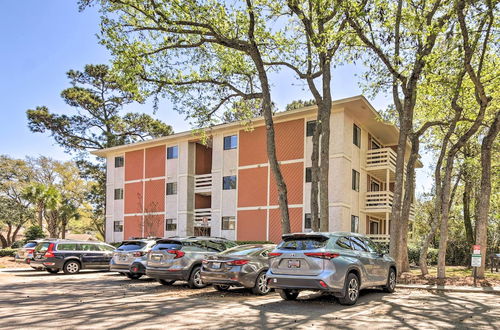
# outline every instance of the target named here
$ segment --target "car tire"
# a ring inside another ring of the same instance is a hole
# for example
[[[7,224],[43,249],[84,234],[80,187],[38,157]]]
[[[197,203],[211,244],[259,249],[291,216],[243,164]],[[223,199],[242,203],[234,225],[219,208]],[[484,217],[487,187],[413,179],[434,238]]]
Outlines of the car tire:
[[[264,271],[260,272],[256,280],[255,285],[252,289],[252,292],[256,295],[265,295],[269,293],[271,289],[269,288],[266,274],[268,273],[265,269]]]
[[[384,292],[391,293],[392,293],[395,291],[396,283],[396,271],[391,267],[388,274],[387,283],[383,288]]]
[[[63,270],[65,274],[76,274],[80,272],[81,266],[79,262],[74,260],[70,260],[66,262],[63,267]]]
[[[158,282],[163,285],[167,286],[171,285],[175,282],[174,280],[170,281],[162,279],[157,279]]]
[[[127,274],[123,272],[119,272],[118,274],[122,276],[126,276]]]
[[[214,289],[221,292],[225,292],[229,290],[230,286],[228,285],[212,284],[214,285],[212,285]]]
[[[203,283],[201,279],[201,267],[199,266],[195,266],[191,272],[188,282],[189,287],[194,289],[198,289],[202,288],[206,286],[207,285]]]
[[[52,274],[57,274],[59,271],[59,269],[53,269],[47,268],[46,271]]]
[[[125,275],[130,279],[134,280],[138,279],[142,277],[142,274],[138,274],[128,273]]]
[[[288,300],[288,301],[292,300],[296,300],[299,294],[299,291],[295,290],[287,289],[279,289],[281,290],[277,290],[280,296],[283,300]]]
[[[346,279],[344,287],[344,296],[338,298],[339,303],[343,305],[353,305],[357,302],[359,295],[360,287],[359,283],[359,279],[357,275],[353,273],[349,273]]]

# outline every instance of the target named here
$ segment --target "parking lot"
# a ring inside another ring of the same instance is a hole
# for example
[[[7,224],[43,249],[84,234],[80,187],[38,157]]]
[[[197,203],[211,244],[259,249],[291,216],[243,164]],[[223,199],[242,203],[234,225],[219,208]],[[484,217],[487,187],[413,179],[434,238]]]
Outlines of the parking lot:
[[[376,290],[363,291],[356,306],[340,306],[332,297],[303,293],[297,301],[284,301],[275,293],[262,297],[255,296],[246,290],[236,289],[223,294],[210,288],[191,290],[181,282],[169,287],[160,285],[151,279],[130,280],[115,273],[86,271],[75,275],[52,274],[28,270],[0,270],[0,329],[43,328],[52,327],[67,328],[187,328],[227,329],[235,327],[256,328],[321,328],[330,327],[350,329],[366,327],[370,329],[403,327],[408,328],[500,328],[500,295],[481,293],[436,293],[398,289],[393,295]]]

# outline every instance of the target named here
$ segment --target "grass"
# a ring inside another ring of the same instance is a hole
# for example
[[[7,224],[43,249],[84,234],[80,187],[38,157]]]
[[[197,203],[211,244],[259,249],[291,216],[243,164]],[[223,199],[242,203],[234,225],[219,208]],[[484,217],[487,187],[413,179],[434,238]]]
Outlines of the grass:
[[[473,277],[473,272],[472,268],[468,268],[463,266],[446,266],[446,277],[454,277],[458,278],[465,277]],[[488,268],[485,273],[485,279],[496,280],[500,280],[500,272],[496,272],[492,273],[490,268]],[[430,276],[437,276],[437,266],[429,266],[428,268]],[[420,276],[421,272],[419,268],[412,268],[410,271],[411,274]]]

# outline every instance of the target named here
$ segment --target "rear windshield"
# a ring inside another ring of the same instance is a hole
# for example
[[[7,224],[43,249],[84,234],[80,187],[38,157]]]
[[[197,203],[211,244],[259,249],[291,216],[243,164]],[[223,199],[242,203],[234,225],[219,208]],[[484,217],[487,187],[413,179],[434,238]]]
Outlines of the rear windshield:
[[[35,250],[38,252],[43,252],[47,251],[48,248],[51,243],[47,242],[43,242],[45,243],[41,243],[36,246]]]
[[[136,241],[134,242],[124,242],[116,249],[119,251],[126,251],[139,250],[146,246],[147,244],[146,242]]]
[[[263,249],[262,247],[252,246],[238,246],[231,248],[220,253],[222,255],[251,255],[249,254],[257,253]]]
[[[288,238],[288,239],[279,244],[277,248],[285,250],[312,250],[322,248],[326,246],[328,240],[324,238]]]
[[[22,247],[27,248],[32,248],[36,246],[38,244],[35,242],[29,242],[27,243]]]
[[[178,250],[182,248],[182,246],[180,242],[171,241],[169,242],[160,242],[153,246],[152,250],[156,250],[154,251],[161,250]]]

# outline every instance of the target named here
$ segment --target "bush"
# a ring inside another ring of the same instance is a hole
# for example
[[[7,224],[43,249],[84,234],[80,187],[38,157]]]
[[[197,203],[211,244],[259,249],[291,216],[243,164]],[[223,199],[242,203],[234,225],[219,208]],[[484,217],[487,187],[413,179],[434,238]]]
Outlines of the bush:
[[[28,227],[25,232],[25,241],[33,240],[38,239],[42,239],[46,237],[46,236],[41,227],[37,225],[33,225],[29,227]]]
[[[421,246],[410,244],[408,247],[408,253],[409,263],[412,264],[419,265],[419,261],[421,249]],[[432,248],[428,248],[428,252],[427,261],[428,264],[433,265],[437,264],[438,256],[438,249]]]
[[[21,241],[15,241],[11,246],[12,249],[16,249],[21,248],[25,244],[24,240],[19,240]]]
[[[9,257],[14,257],[16,253],[16,249],[7,248],[5,249],[0,249],[0,257],[11,256]]]

